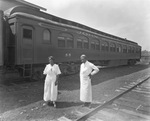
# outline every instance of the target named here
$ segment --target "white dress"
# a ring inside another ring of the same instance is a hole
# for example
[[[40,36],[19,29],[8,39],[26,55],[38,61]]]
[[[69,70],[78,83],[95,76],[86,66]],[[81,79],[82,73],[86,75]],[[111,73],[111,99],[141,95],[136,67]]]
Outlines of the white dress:
[[[85,61],[87,62],[81,64],[80,69],[80,100],[83,102],[92,102],[92,93],[91,80],[89,76],[88,76],[89,74],[93,75],[97,73],[99,70],[95,65],[88,61]]]
[[[45,102],[46,101],[56,101],[57,99],[58,87],[59,86],[55,85],[56,77],[58,74],[61,74],[61,72],[58,65],[56,64],[55,64],[52,66],[49,64],[47,65],[46,66],[43,73],[44,74],[46,75],[44,87],[44,98],[43,96]]]

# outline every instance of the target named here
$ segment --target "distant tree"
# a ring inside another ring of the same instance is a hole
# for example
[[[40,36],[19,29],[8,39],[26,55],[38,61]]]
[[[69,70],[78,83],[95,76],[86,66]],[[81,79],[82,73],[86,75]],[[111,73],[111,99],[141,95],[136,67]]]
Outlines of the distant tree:
[[[150,56],[150,51],[144,50],[141,52],[142,57],[143,56]]]

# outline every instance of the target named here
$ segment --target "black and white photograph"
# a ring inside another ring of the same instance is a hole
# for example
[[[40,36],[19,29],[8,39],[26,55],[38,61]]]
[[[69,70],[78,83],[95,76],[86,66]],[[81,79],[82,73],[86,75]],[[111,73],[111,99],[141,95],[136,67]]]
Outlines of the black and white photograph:
[[[0,0],[0,121],[150,121],[150,0]]]

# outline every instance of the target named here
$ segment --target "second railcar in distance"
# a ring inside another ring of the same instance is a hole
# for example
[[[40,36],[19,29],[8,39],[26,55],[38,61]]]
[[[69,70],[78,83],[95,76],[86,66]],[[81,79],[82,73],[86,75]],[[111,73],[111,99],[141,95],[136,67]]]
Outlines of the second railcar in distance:
[[[97,65],[102,66],[116,66],[121,65],[134,64],[140,60],[141,54],[141,46],[134,42],[129,40],[106,33],[100,31],[78,23],[60,18],[40,11],[23,6],[16,6],[4,12],[4,27],[3,31],[5,40],[4,48],[4,52],[5,66],[12,65],[18,69],[22,76],[27,77],[35,74],[42,75],[43,68],[44,68],[46,63],[48,63],[48,56],[52,55],[55,57],[55,61],[60,65],[61,70],[63,74],[70,74],[75,73],[79,71],[80,59],[80,54],[85,54],[88,56],[88,60],[91,61]]]

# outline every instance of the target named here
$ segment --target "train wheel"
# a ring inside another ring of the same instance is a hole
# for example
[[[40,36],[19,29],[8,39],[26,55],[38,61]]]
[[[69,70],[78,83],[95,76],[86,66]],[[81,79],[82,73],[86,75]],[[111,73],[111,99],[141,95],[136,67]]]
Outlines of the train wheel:
[[[79,72],[80,66],[76,64],[70,64],[67,69],[69,75],[74,74]]]
[[[128,65],[135,65],[136,61],[137,60],[128,60]]]
[[[62,64],[60,65],[59,66],[61,71],[61,75],[67,75],[67,67],[64,63],[64,65]]]

